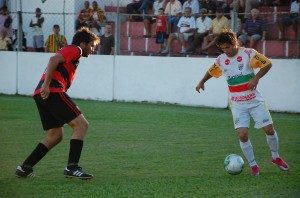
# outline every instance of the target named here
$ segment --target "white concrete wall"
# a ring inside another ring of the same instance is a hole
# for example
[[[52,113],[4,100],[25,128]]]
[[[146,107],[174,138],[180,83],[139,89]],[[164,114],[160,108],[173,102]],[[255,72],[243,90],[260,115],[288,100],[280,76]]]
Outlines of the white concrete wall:
[[[162,102],[193,106],[202,106],[224,108],[228,107],[228,91],[225,79],[222,77],[218,79],[211,79],[207,82],[205,91],[199,94],[195,90],[195,86],[205,73],[214,60],[210,58],[155,57],[135,56],[108,56],[92,55],[88,58],[82,58],[75,77],[74,83],[68,92],[71,97],[107,101],[115,100],[122,101],[135,101]],[[31,95],[48,63],[48,58],[53,55],[49,53],[9,52],[0,52],[0,93],[9,94],[16,94]],[[300,112],[300,80],[298,76],[300,72],[300,59],[286,60],[275,59],[273,62],[273,67],[265,77],[261,79],[258,88],[261,90],[270,110],[279,111]]]

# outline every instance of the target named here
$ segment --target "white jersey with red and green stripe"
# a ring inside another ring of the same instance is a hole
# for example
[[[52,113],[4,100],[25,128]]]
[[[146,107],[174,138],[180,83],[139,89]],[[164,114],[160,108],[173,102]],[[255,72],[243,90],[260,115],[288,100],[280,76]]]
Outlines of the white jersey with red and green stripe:
[[[210,75],[217,78],[223,75],[227,80],[228,85],[230,93],[230,98],[232,102],[244,102],[265,101],[258,90],[254,90],[252,91],[248,89],[248,84],[249,80],[255,76],[254,69],[257,68],[262,68],[270,64],[272,62],[263,55],[259,53],[255,50],[250,48],[239,48],[238,53],[233,57],[228,57],[225,53],[218,56],[215,62],[208,71]]]

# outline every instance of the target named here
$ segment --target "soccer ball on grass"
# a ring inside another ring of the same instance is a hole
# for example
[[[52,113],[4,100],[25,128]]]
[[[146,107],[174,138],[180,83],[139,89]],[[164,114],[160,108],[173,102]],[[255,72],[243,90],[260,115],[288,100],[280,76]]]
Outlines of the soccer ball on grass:
[[[236,175],[240,174],[242,171],[244,166],[244,162],[242,157],[236,154],[231,154],[227,156],[224,161],[224,168],[229,174]]]

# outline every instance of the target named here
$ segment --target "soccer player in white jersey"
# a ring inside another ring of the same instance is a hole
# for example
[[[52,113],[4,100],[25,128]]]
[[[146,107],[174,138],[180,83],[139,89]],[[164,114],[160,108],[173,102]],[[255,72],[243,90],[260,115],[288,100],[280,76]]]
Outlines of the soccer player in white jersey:
[[[233,117],[234,125],[240,140],[240,146],[251,168],[251,175],[259,175],[259,167],[255,161],[253,149],[251,142],[248,136],[248,131],[250,123],[251,116],[255,122],[255,128],[262,128],[266,134],[267,142],[270,148],[272,157],[271,162],[279,167],[281,170],[286,171],[289,169],[288,165],[283,159],[279,157],[278,149],[279,147],[277,134],[274,128],[271,116],[266,106],[263,98],[259,91],[256,89],[259,81],[270,69],[272,65],[271,61],[263,55],[251,48],[247,48],[239,47],[235,33],[230,30],[225,30],[218,36],[216,44],[224,53],[217,57],[214,64],[209,69],[196,87],[196,91],[200,92],[200,89],[204,90],[206,81],[213,77],[217,78],[223,75],[227,80],[230,93],[230,105]],[[260,70],[255,74],[253,70],[260,67]]]

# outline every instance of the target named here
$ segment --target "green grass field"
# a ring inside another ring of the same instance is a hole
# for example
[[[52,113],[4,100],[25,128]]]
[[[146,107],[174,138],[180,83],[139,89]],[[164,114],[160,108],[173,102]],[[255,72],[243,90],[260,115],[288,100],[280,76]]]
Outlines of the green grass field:
[[[85,141],[80,164],[86,171],[94,174],[94,179],[86,181],[75,179],[67,179],[63,177],[63,170],[66,164],[69,148],[70,127],[66,126],[64,139],[59,145],[49,152],[45,158],[33,168],[37,176],[33,178],[21,179],[14,176],[16,166],[22,162],[44,136],[35,104],[31,97],[0,95],[0,197],[6,198],[15,197],[112,197],[160,197],[164,198],[177,197],[300,197],[300,114],[272,113],[280,144],[280,154],[290,164],[290,171],[286,172],[281,171],[270,162],[270,153],[264,133],[260,130],[251,128],[250,135],[257,161],[261,169],[261,175],[257,177],[250,175],[250,169],[247,163],[241,174],[236,176],[230,175],[224,171],[223,164],[224,158],[231,153],[239,154],[245,159],[240,149],[237,136],[233,128],[230,110],[177,106],[173,105],[107,102],[75,100],[90,123],[90,128]]]

